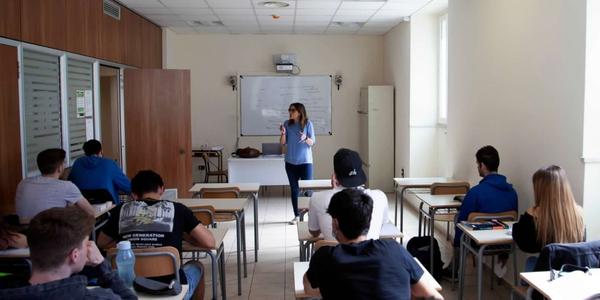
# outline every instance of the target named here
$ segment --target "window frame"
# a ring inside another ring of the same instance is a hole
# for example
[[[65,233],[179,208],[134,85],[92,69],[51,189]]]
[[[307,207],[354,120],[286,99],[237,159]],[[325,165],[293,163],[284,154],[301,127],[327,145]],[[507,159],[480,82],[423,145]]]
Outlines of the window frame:
[[[438,107],[437,118],[438,124],[442,126],[447,126],[448,110],[448,13],[446,12],[439,16],[439,27],[438,32],[439,36],[438,43],[438,72],[437,93],[438,91],[437,100]]]

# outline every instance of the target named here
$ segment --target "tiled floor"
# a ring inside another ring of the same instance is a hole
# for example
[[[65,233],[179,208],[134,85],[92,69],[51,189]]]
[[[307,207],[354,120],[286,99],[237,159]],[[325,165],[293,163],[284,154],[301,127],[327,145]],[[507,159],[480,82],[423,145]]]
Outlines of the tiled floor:
[[[236,247],[235,238],[235,222],[225,223],[218,225],[230,229],[225,239],[227,299],[294,299],[293,262],[299,261],[299,253],[296,226],[286,224],[293,216],[290,200],[282,197],[281,190],[274,189],[273,196],[261,195],[259,210],[259,244],[258,262],[254,263],[254,245],[252,205],[250,201],[246,210],[248,259],[248,276],[242,280],[242,296],[237,295]],[[510,289],[505,286],[496,284],[490,291],[489,270],[484,269],[484,299],[510,299]],[[405,244],[411,237],[416,235],[418,229],[416,211],[411,207],[405,207],[404,224]],[[476,299],[476,277],[472,267],[467,270],[464,299]],[[443,261],[448,261],[451,251],[451,243],[445,241],[445,231],[435,231],[440,243]],[[447,299],[458,299],[458,289],[453,290],[450,281],[444,280],[441,283],[443,287],[442,295]],[[205,299],[211,299],[211,288],[210,263],[205,259],[204,264],[206,271],[206,294]],[[393,194],[387,196],[390,200],[390,216],[393,217]]]

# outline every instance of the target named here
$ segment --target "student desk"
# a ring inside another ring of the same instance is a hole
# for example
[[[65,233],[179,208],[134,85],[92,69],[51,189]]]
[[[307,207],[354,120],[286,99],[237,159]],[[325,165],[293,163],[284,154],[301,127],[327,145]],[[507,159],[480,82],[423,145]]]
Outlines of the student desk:
[[[296,299],[315,297],[320,297],[320,295],[310,295],[305,293],[304,289],[303,278],[305,274],[309,267],[309,262],[294,262],[294,283],[295,295]],[[438,291],[442,290],[441,286],[423,266],[416,258],[414,258],[417,263],[421,268],[424,272],[421,279],[425,281],[426,284],[431,285]]]
[[[245,198],[224,198],[220,199],[206,198],[195,198],[191,199],[177,199],[176,201],[185,205],[193,211],[195,208],[205,206],[211,206],[215,209],[215,213],[220,213],[231,214],[236,219],[236,231],[237,253],[238,289],[238,295],[241,295],[241,254],[243,251],[243,261],[244,277],[247,277],[246,243],[245,224],[245,218],[244,209],[248,200]]]
[[[438,210],[443,209],[459,209],[462,203],[458,201],[454,200],[454,197],[459,195],[436,195],[416,193],[417,198],[421,201],[419,208],[420,212],[423,211],[425,216],[429,221],[430,249],[433,249],[434,241],[434,231],[435,215]],[[434,251],[430,251],[431,255],[430,260],[430,272],[433,272],[434,268]],[[421,220],[419,217],[419,235],[421,232]],[[423,205],[429,206],[427,211],[422,210]]]
[[[395,190],[395,214],[394,221],[395,225],[398,225],[398,202],[400,202],[400,231],[403,231],[403,210],[404,194],[407,189],[412,188],[430,188],[433,183],[446,183],[457,182],[457,180],[449,178],[441,177],[426,177],[420,178],[415,177],[411,178],[394,178]]]
[[[29,248],[21,248],[19,249],[14,249],[0,250],[0,259],[13,258],[29,258],[30,256],[30,252]]]
[[[262,186],[286,186],[289,184],[285,168],[284,155],[270,155],[264,156],[260,156],[255,158],[246,158],[232,157],[228,158],[228,177],[230,183],[258,183]]]
[[[307,189],[312,190],[317,190],[332,189],[333,187],[331,183],[331,179],[315,179],[311,180],[299,180],[299,187],[301,191],[303,191]]]
[[[189,243],[184,241],[183,246],[183,252],[193,252],[193,259],[195,259],[195,252],[200,252],[205,253],[211,258],[212,292],[212,300],[217,300],[217,288],[218,284],[217,273],[217,269],[219,270],[221,286],[222,299],[226,299],[226,286],[225,269],[224,246],[223,240],[229,229],[223,228],[209,228],[209,230],[212,234],[215,240],[215,248],[208,249],[196,247]],[[238,290],[241,286],[239,272],[239,260],[238,263]]]
[[[308,261],[311,255],[312,251],[311,246],[316,242],[324,239],[322,235],[315,237],[309,231],[307,222],[297,222],[297,232],[298,236],[299,244],[300,261]],[[380,233],[380,239],[394,239],[402,238],[403,234],[398,230],[398,228],[391,223],[386,223],[382,225]]]
[[[464,291],[464,280],[465,272],[464,270],[467,253],[471,251],[477,258],[477,273],[478,299],[482,300],[482,282],[483,260],[484,253],[489,254],[496,252],[499,253],[504,253],[510,250],[513,260],[514,284],[516,287],[518,278],[517,273],[517,260],[515,248],[516,248],[512,238],[512,225],[516,222],[505,222],[510,225],[510,229],[498,230],[473,230],[462,224],[457,224],[458,228],[462,230],[463,234],[461,238],[460,249],[459,282],[459,295],[458,299],[463,299]]]
[[[535,289],[548,299],[587,299],[592,296],[600,294],[600,269],[596,268],[590,270],[591,275],[585,274],[570,274],[565,277],[558,278],[553,281],[550,281],[550,271],[532,272],[528,272],[520,273],[521,279],[528,283],[530,287]]]
[[[95,211],[95,218],[98,219],[104,215],[105,214],[107,214],[106,218],[96,224],[93,231],[92,230],[91,237],[92,241],[96,241],[96,231],[98,230],[105,225],[108,221],[110,217],[110,215],[109,211],[116,206],[111,202],[107,202],[103,204],[91,205],[94,207]]]
[[[258,227],[258,195],[260,187],[260,183],[206,183],[202,184],[195,184],[189,191],[196,195],[199,193],[202,188],[227,188],[236,187],[240,189],[240,192],[250,194],[253,200],[254,222],[254,241],[255,247],[254,251],[255,257],[255,262],[258,262],[257,256],[257,252],[259,248]]]

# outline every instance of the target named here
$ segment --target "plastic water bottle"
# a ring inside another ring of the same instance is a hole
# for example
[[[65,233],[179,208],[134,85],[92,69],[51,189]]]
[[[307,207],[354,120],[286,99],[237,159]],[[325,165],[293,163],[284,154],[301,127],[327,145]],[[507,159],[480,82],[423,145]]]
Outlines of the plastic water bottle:
[[[116,260],[118,275],[124,282],[128,287],[132,287],[135,276],[134,268],[135,262],[135,255],[131,249],[131,245],[130,241],[122,241],[117,244],[117,250]]]

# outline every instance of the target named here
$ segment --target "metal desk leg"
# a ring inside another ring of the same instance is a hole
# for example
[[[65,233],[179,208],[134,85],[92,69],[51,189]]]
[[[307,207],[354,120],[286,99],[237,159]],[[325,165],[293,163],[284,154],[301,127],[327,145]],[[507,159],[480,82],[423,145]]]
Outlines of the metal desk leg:
[[[216,300],[217,298],[217,283],[218,285],[217,278],[217,258],[210,250],[205,252],[209,255],[211,259],[211,263],[212,283],[212,292],[213,294],[211,299]],[[217,249],[217,253],[218,255],[218,251]]]
[[[429,224],[430,244],[430,270],[431,274],[434,274],[434,239],[435,241],[434,232],[434,218],[436,211],[436,210],[430,207],[429,210]]]
[[[226,281],[225,266],[224,251],[224,247],[223,242],[219,248],[218,256],[219,258],[219,270],[221,286],[222,298],[224,300],[226,299]]]
[[[246,242],[246,235],[245,216],[245,212],[243,209],[241,212],[241,238],[242,244],[243,260],[244,274],[244,278],[247,278],[247,262],[246,247],[247,249]]]
[[[466,256],[467,250],[465,246],[467,242],[466,234],[461,235],[460,244],[460,252],[459,273],[459,295],[458,300],[462,300],[464,295],[464,279],[466,271],[465,269],[466,263]]]
[[[478,288],[477,286],[478,295],[477,299],[480,300],[482,299],[483,282],[483,253],[486,247],[486,245],[481,245],[478,251],[477,256],[477,261],[478,259],[477,266],[477,280]]]
[[[255,262],[259,261],[258,260],[257,256],[257,252],[259,248],[259,244],[258,225],[258,193],[253,193],[252,196],[253,196],[254,206],[254,238],[255,238],[254,242],[255,246]]]
[[[241,230],[240,217],[238,213],[234,213],[234,214],[236,221],[236,229],[237,257],[237,267],[238,287],[238,295],[241,295],[241,242]]]

